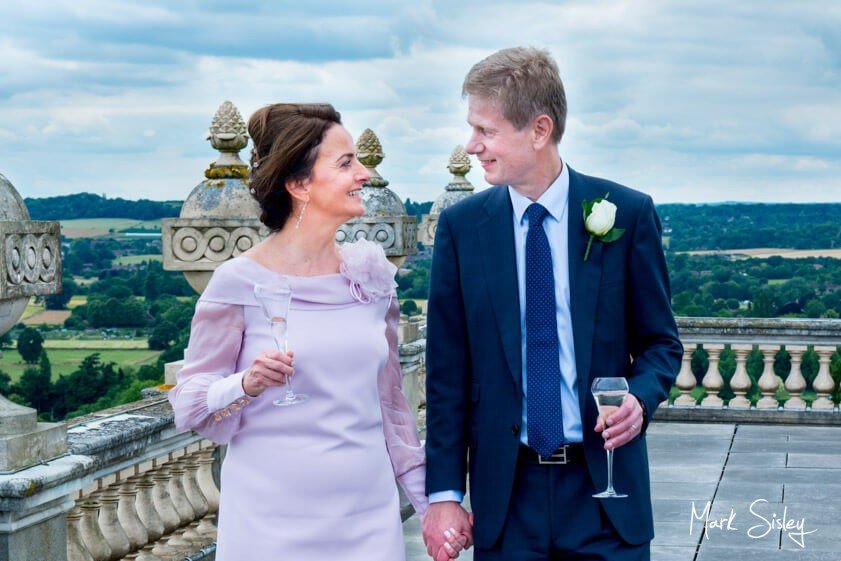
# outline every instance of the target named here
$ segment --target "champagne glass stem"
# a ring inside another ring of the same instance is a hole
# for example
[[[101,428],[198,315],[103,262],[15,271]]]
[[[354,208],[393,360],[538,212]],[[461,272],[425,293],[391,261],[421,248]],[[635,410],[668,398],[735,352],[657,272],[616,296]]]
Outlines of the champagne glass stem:
[[[295,396],[292,385],[292,375],[286,377],[286,385],[287,385],[285,397],[286,401],[293,401],[295,398]],[[284,336],[282,344],[283,350],[284,353],[288,354],[288,339]]]
[[[606,491],[612,494],[615,492],[613,486],[613,454],[614,450],[612,448],[606,451],[607,457],[607,472],[608,476],[607,487]]]

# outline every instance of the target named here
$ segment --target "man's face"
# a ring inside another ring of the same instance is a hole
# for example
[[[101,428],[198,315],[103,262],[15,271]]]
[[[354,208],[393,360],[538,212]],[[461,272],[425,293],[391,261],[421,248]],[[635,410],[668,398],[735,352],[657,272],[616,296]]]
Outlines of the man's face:
[[[530,175],[534,173],[536,154],[533,143],[532,127],[527,126],[520,130],[504,117],[500,106],[497,101],[469,95],[467,123],[472,126],[472,133],[466,147],[466,151],[477,156],[485,172],[485,180],[492,185],[509,185],[515,187],[529,183]]]

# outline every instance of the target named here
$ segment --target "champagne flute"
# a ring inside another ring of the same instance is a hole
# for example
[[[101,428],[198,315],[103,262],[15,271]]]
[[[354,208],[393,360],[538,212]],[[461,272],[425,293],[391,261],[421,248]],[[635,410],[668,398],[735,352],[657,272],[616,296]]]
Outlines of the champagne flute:
[[[591,386],[591,391],[595,399],[603,426],[607,429],[607,418],[620,407],[629,391],[627,380],[623,377],[609,377],[605,378],[595,378]],[[608,478],[607,487],[604,491],[594,494],[593,498],[627,498],[628,494],[617,493],[613,487],[613,449],[606,450],[607,456]]]
[[[269,286],[254,285],[254,295],[261,308],[264,315],[270,323],[271,333],[277,349],[288,354],[287,327],[287,321],[292,295],[291,289],[287,286]],[[308,400],[308,394],[295,393],[292,386],[292,376],[286,376],[286,390],[283,397],[274,401],[274,405],[281,407],[300,404]]]

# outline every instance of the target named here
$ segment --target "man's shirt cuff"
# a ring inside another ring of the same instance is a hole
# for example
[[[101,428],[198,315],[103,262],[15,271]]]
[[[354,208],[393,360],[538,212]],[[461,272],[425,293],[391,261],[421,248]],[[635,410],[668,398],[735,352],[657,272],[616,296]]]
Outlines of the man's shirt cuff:
[[[464,500],[464,493],[456,490],[448,490],[444,491],[434,492],[428,495],[428,500],[430,504],[437,503],[437,502],[454,501],[460,503]]]

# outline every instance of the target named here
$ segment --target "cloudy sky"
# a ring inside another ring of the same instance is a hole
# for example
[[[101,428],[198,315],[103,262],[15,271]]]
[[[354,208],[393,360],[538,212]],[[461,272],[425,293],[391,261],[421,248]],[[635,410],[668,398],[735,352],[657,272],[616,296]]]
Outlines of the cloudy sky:
[[[379,135],[387,155],[379,170],[401,197],[434,200],[450,178],[445,165],[452,148],[467,140],[466,104],[460,97],[461,79],[473,63],[500,48],[521,44],[546,47],[558,61],[569,101],[569,118],[561,154],[576,170],[609,178],[650,193],[660,202],[753,201],[841,201],[841,1],[760,2],[655,0],[542,2],[516,1],[403,1],[113,0],[0,0],[0,170],[24,196],[37,197],[86,191],[128,198],[183,199],[203,177],[203,170],[216,154],[205,139],[212,115],[223,101],[232,100],[245,117],[263,104],[278,101],[332,101],[355,137],[369,126]],[[479,189],[485,186],[479,167],[467,175]]]

